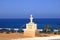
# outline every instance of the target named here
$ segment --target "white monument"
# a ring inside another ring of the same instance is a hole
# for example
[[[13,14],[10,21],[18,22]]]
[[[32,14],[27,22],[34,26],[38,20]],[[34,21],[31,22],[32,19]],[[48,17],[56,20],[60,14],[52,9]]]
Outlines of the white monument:
[[[33,21],[33,18],[31,14],[30,16],[30,22],[26,24],[26,29],[24,31],[24,36],[27,36],[34,37],[37,29],[37,23],[36,25]]]

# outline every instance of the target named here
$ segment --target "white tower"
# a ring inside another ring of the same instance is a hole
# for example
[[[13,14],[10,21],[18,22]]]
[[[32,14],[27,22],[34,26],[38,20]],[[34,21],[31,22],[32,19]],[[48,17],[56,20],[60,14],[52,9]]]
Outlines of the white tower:
[[[26,24],[26,29],[24,31],[24,36],[28,36],[33,37],[35,36],[35,33],[37,29],[37,23],[36,25],[33,21],[33,18],[31,14],[30,16],[30,22]]]

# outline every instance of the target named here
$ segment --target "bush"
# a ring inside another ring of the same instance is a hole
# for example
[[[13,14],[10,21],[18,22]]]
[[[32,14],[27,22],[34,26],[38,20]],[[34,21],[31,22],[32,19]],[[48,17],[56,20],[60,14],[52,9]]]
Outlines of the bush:
[[[58,34],[58,32],[54,32],[54,34]]]
[[[0,31],[0,33],[3,33],[3,31]]]
[[[8,34],[11,32],[8,32],[10,31],[6,32]]]

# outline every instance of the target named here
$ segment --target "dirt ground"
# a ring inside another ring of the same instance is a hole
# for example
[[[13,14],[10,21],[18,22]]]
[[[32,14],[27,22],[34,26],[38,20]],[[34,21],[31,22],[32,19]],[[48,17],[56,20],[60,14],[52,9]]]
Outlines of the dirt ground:
[[[29,38],[23,35],[25,33],[8,33],[10,34],[4,33],[0,33],[0,40],[9,40],[19,38]],[[45,37],[49,36],[53,36],[55,34],[46,34],[42,33],[44,34],[36,34],[36,37],[40,37],[47,36]]]

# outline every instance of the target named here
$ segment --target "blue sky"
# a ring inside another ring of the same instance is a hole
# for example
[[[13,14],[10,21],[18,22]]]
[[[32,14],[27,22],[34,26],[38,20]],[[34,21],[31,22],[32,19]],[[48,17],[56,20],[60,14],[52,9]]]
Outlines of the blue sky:
[[[29,15],[32,14],[34,18],[60,18],[60,0],[0,0],[0,18],[29,18]]]

